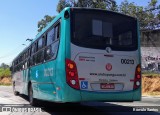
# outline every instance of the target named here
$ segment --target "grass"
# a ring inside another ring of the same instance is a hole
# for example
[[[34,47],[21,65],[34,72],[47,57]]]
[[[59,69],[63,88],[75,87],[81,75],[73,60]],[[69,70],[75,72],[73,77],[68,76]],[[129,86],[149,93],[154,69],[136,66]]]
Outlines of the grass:
[[[0,86],[11,86],[13,84],[9,83],[0,83]]]
[[[160,77],[160,74],[156,73],[142,73],[142,76],[147,76],[156,77]]]
[[[144,96],[158,96],[159,97],[160,96],[160,92],[149,92],[151,93],[147,93],[141,94]]]

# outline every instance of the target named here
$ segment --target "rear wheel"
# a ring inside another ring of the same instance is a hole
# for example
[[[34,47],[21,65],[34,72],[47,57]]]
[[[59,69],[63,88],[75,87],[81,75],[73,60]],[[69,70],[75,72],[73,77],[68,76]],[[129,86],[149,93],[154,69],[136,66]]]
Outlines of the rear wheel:
[[[15,86],[15,82],[13,82],[13,92],[15,96],[19,95],[19,94],[18,90],[17,92]]]
[[[37,100],[33,98],[33,89],[31,84],[30,84],[28,93],[29,99],[29,101],[30,105],[35,106],[37,105]]]

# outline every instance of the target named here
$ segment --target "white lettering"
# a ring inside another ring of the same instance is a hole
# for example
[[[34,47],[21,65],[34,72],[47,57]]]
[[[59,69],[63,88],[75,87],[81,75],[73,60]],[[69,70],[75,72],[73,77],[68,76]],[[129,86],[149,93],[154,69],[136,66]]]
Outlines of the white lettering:
[[[49,76],[53,76],[53,68],[46,68],[48,69],[44,69],[44,76],[49,77]]]

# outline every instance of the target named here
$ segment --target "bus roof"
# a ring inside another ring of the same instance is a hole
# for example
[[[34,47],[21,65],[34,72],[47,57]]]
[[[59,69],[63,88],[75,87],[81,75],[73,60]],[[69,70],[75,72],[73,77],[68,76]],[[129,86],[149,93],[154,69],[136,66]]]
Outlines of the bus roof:
[[[115,13],[117,15],[123,15],[123,16],[137,20],[136,18],[130,16],[120,13],[112,11],[100,9],[96,8],[97,9],[93,8],[86,8],[82,7],[84,8],[80,7],[67,7],[65,8],[51,21],[46,27],[42,29],[42,31],[38,33],[31,43],[22,51],[13,59],[13,61],[16,60],[19,55],[20,55],[30,47],[32,43],[33,43],[41,36],[56,22],[64,13],[65,11],[70,9],[75,10],[73,9],[78,10],[86,10],[95,11],[108,12]]]
[[[102,9],[98,8],[93,8],[79,7],[66,7],[72,9],[72,10],[76,9],[74,10],[88,10],[95,11],[99,12],[99,11],[103,12],[107,12],[114,13],[115,14],[124,16],[130,18],[138,20],[137,19],[137,18],[124,14],[122,14],[122,13],[109,10]]]

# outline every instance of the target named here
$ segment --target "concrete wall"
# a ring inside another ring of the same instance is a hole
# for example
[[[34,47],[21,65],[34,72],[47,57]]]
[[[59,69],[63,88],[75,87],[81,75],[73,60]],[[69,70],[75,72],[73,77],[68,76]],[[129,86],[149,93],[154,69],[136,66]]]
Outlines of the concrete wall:
[[[160,30],[156,30],[154,31],[146,32],[142,32],[141,35],[141,46],[142,62],[142,67],[144,71],[149,71],[160,72]]]

